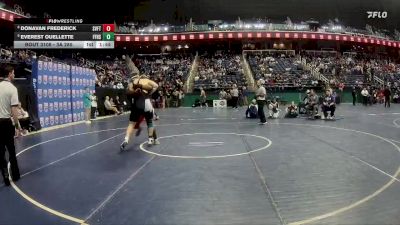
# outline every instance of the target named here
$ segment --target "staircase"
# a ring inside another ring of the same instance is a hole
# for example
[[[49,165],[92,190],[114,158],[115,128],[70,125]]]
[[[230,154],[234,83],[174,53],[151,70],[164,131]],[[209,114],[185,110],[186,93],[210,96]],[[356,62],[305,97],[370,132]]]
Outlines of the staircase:
[[[248,62],[246,58],[246,56],[247,56],[245,52],[243,52],[241,58],[241,63],[245,79],[247,83],[247,86],[248,90],[253,91],[256,89],[256,83],[254,79],[254,76],[251,70]]]
[[[193,61],[189,75],[187,78],[185,86],[185,89],[186,93],[192,93],[194,88],[194,79],[198,74],[198,53],[196,53],[196,55]]]

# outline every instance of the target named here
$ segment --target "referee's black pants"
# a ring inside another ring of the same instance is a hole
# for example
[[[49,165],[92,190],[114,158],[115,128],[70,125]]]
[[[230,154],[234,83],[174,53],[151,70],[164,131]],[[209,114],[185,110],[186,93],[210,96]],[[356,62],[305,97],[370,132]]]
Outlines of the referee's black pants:
[[[266,122],[266,118],[264,110],[265,100],[257,100],[258,110],[258,115],[260,119],[261,124],[262,123],[265,123]]]
[[[15,128],[12,123],[11,119],[2,119],[1,117],[0,122],[0,128],[1,126],[0,133],[0,166],[2,175],[4,179],[6,178],[8,174],[6,156],[6,151],[8,151],[8,158],[10,163],[11,169],[11,176],[14,181],[18,180],[20,178],[20,174],[17,160],[16,155],[14,141],[15,132]]]
[[[385,107],[389,107],[390,109],[390,96],[385,96],[385,103],[384,101]]]

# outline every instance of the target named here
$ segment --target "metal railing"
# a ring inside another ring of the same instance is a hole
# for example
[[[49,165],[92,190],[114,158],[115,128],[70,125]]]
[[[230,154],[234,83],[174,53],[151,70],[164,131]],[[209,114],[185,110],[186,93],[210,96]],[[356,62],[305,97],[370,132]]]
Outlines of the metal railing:
[[[193,91],[194,83],[194,79],[198,74],[198,53],[196,52],[195,58],[194,58],[189,75],[187,78],[185,86],[186,92],[187,93],[192,93]]]
[[[254,76],[251,69],[250,68],[249,64],[246,58],[247,55],[244,50],[242,53],[242,60],[241,58],[242,63],[242,67],[246,80],[248,84],[248,90],[252,91],[256,89],[256,83],[254,79]]]

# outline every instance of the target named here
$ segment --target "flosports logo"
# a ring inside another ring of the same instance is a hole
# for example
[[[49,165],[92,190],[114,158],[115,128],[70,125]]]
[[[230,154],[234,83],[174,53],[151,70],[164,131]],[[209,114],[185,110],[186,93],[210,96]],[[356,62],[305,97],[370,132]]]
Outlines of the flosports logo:
[[[367,13],[368,17],[366,18],[378,18],[382,19],[387,18],[388,14],[386,11],[367,11]]]

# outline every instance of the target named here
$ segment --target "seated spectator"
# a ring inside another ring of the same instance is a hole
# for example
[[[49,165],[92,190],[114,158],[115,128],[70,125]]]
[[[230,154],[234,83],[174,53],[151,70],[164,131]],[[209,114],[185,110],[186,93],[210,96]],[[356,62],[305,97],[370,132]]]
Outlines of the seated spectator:
[[[248,107],[248,109],[246,111],[246,118],[249,118],[254,119],[258,118],[258,109],[257,102],[254,98]]]
[[[115,105],[112,104],[110,100],[110,97],[108,96],[106,96],[106,98],[104,102],[104,105],[106,110],[114,112],[114,113],[119,115],[120,114],[122,113],[119,111],[118,110],[115,106]]]
[[[325,118],[328,119],[334,119],[334,113],[336,108],[335,103],[335,101],[330,90],[327,90],[322,105],[322,110]],[[328,115],[328,111],[330,111],[330,115]]]
[[[285,117],[288,118],[296,118],[298,116],[298,112],[297,109],[298,111],[297,105],[294,104],[294,100],[293,102],[292,100],[291,105],[288,106],[286,110],[286,114]]]
[[[393,97],[393,102],[396,103],[400,103],[400,97],[398,92],[396,92]]]
[[[223,89],[222,88],[219,94],[219,99],[222,100],[226,100],[227,94],[225,90]]]
[[[23,133],[21,134],[27,134],[30,128],[30,120],[28,112],[25,111],[22,107],[20,102],[19,101],[18,108],[18,119],[22,129],[23,129]]]
[[[268,106],[269,112],[269,118],[278,118],[279,116],[279,105],[277,101],[275,100],[277,99],[273,99],[269,104]]]
[[[117,108],[120,112],[123,112],[123,103],[120,101],[119,96],[116,96],[115,104],[115,108],[116,106]]]
[[[307,97],[306,104],[307,113],[310,119],[315,119],[318,113],[318,97],[313,89],[312,88]]]

